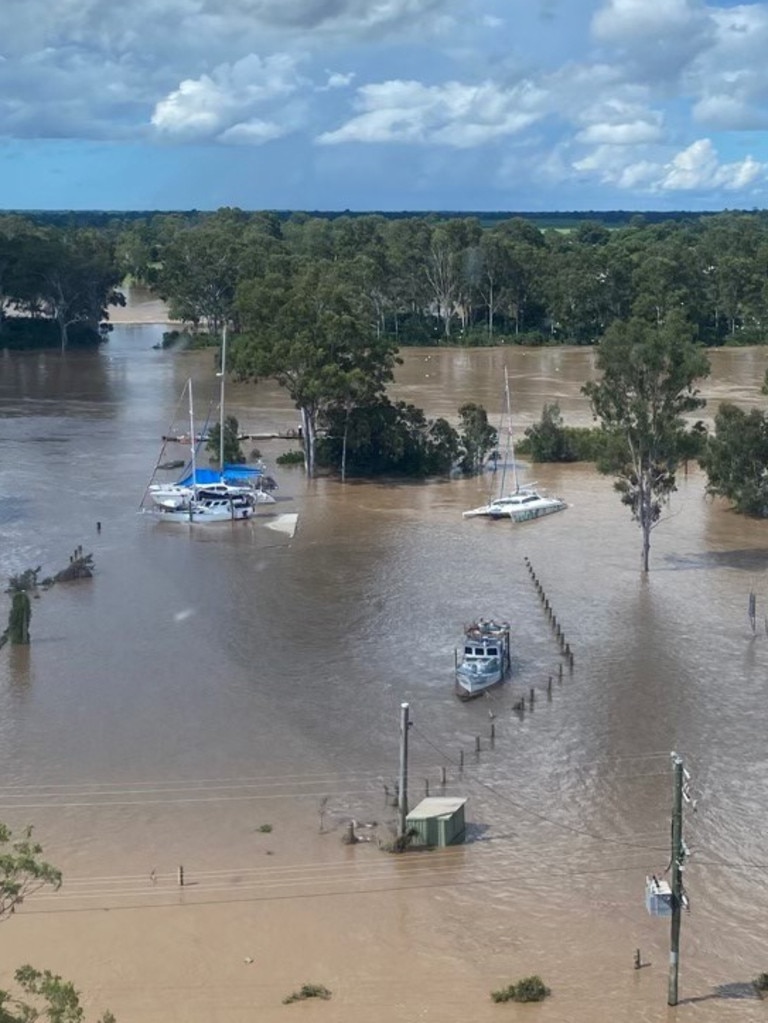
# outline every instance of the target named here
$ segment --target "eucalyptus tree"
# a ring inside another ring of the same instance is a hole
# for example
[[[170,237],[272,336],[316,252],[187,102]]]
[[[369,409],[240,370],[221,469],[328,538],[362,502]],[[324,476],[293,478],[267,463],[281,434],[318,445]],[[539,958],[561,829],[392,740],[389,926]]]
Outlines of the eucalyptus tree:
[[[239,377],[253,379],[270,377],[286,388],[302,418],[306,474],[313,476],[317,467],[315,455],[319,417],[333,402],[352,407],[356,402],[382,393],[387,382],[392,379],[396,356],[396,345],[375,333],[369,300],[335,264],[295,262],[287,273],[269,273],[263,278],[242,283],[238,293],[238,308],[244,332],[233,344],[230,366]]]
[[[410,328],[408,339],[416,337],[422,344],[433,340],[432,319],[427,312],[430,300],[424,269],[429,256],[432,231],[431,225],[425,218],[409,217],[389,222],[385,231],[385,257],[390,279],[388,285],[390,294],[393,320],[393,332],[396,338],[400,339],[403,320],[407,321]]]
[[[649,572],[650,533],[660,520],[662,508],[676,489],[676,470],[687,453],[685,414],[705,405],[694,386],[696,381],[708,375],[710,367],[705,353],[694,344],[692,327],[678,316],[668,316],[664,324],[656,325],[634,318],[626,322],[614,322],[601,341],[597,354],[597,365],[602,374],[600,380],[587,383],[582,389],[591,402],[593,413],[610,440],[610,452],[597,465],[602,471],[615,477],[615,487],[641,529],[642,539],[641,567],[643,572]]]
[[[171,317],[197,325],[204,323],[212,333],[217,333],[233,314],[236,290],[243,275],[243,265],[246,255],[244,240],[249,222],[246,214],[236,209],[222,209],[204,220],[171,230],[161,249],[161,265],[157,273],[156,290],[168,304]]]
[[[498,431],[489,424],[487,412],[484,407],[473,403],[466,403],[459,408],[459,436],[463,452],[462,463],[462,469],[466,474],[477,475],[482,472],[488,455],[498,443]]]
[[[94,228],[74,229],[58,229],[52,228],[27,241],[23,273],[19,274],[22,297],[18,304],[24,310],[50,316],[58,325],[62,351],[68,347],[70,328],[75,323],[85,323],[95,337],[98,333],[100,324],[108,315],[108,305],[124,305],[124,297],[117,290],[121,277],[111,240]]]
[[[10,918],[29,896],[46,887],[57,891],[62,882],[61,872],[42,858],[43,848],[32,837],[32,828],[26,828],[20,837],[13,834],[8,826],[0,822],[0,921]],[[26,964],[15,971],[14,979],[25,996],[34,998],[32,1003],[15,997],[8,991],[0,989],[0,1023],[31,1023],[39,1019],[47,1019],[52,1023],[82,1023],[84,1016],[79,994],[72,984],[48,970],[40,971]],[[114,1016],[107,1011],[100,1019],[100,1023],[115,1023]]]
[[[717,413],[714,433],[707,441],[705,449],[699,460],[707,475],[707,493],[728,498],[737,512],[761,518],[768,518],[768,417],[761,409],[752,409],[747,412],[730,403],[722,403]]]

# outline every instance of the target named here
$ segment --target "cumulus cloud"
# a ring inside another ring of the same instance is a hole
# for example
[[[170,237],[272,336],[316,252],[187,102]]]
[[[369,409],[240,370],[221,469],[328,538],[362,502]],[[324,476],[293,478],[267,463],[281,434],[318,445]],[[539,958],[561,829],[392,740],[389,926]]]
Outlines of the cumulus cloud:
[[[723,188],[731,191],[743,189],[765,175],[766,167],[749,156],[740,161],[726,164],[719,163],[717,152],[710,139],[702,139],[692,143],[689,147],[677,154],[665,168],[658,185],[663,190],[694,190],[699,191]]]
[[[604,6],[595,13],[592,22],[592,34],[601,43],[617,47],[634,73],[649,81],[661,78],[677,78],[685,67],[710,45],[715,35],[715,27],[707,9],[701,0],[606,0]]]
[[[327,145],[349,142],[400,142],[441,144],[458,148],[468,148],[517,133],[541,117],[544,93],[530,82],[526,81],[507,89],[490,82],[474,85],[452,82],[430,87],[419,82],[395,80],[361,87],[357,94],[356,105],[361,112],[338,129],[321,134],[318,141]]]
[[[210,74],[195,80],[186,80],[156,105],[150,121],[158,132],[186,140],[218,137],[226,141],[240,141],[263,142],[285,132],[274,123],[251,117],[253,110],[272,101],[290,96],[298,87],[300,81],[294,59],[288,55],[275,55],[264,60],[253,54],[231,65],[221,65]]]
[[[356,76],[354,72],[344,73],[326,71],[327,76],[327,80],[324,85],[318,87],[318,91],[327,91],[335,89],[340,89],[350,85]]]
[[[768,166],[748,156],[742,160],[728,163],[721,162],[716,149],[709,138],[697,140],[665,162],[649,157],[638,159],[631,153],[623,153],[616,146],[599,146],[590,154],[573,163],[576,171],[594,173],[603,183],[613,185],[623,190],[639,190],[651,193],[678,192],[715,193],[721,190],[732,192],[744,190],[765,180]]]

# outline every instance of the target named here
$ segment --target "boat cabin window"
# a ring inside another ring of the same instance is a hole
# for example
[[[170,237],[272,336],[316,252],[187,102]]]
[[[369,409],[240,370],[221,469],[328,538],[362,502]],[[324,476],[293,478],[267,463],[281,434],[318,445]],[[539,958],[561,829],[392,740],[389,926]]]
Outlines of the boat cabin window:
[[[488,648],[486,653],[490,656],[498,656],[498,650],[495,648]]]
[[[465,646],[465,647],[464,651],[465,655],[472,655],[474,652],[474,648],[470,646]]]

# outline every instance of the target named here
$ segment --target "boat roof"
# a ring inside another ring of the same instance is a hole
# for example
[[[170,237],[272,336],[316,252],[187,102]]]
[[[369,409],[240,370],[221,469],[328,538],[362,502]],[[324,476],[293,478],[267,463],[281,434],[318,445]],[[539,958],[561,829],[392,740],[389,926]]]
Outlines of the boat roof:
[[[225,464],[223,473],[213,469],[197,468],[194,476],[194,480],[191,472],[178,482],[180,486],[189,486],[195,483],[199,485],[208,485],[222,482],[231,483],[245,479],[257,479],[263,477],[263,472],[260,468],[243,465],[235,465]]]

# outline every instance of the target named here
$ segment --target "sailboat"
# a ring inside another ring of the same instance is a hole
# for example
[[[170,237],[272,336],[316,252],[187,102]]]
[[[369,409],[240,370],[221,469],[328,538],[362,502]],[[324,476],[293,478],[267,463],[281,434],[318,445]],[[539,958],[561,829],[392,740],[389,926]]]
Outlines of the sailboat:
[[[168,484],[151,483],[146,490],[154,509],[165,521],[194,522],[206,523],[250,518],[258,504],[275,504],[275,498],[261,487],[263,476],[262,469],[237,465],[225,465],[224,460],[225,416],[226,326],[222,336],[222,360],[221,369],[219,470],[199,469],[196,464],[197,440],[195,429],[192,380],[188,380],[186,387],[189,399],[190,472],[176,483]]]
[[[505,392],[507,440],[500,485],[498,495],[482,506],[463,512],[463,518],[484,517],[495,519],[507,518],[515,522],[525,522],[563,510],[568,506],[561,498],[543,495],[537,490],[535,483],[523,484],[519,482],[512,438],[511,405],[508,371],[505,366]],[[505,494],[507,468],[511,461],[514,489],[509,493]]]

